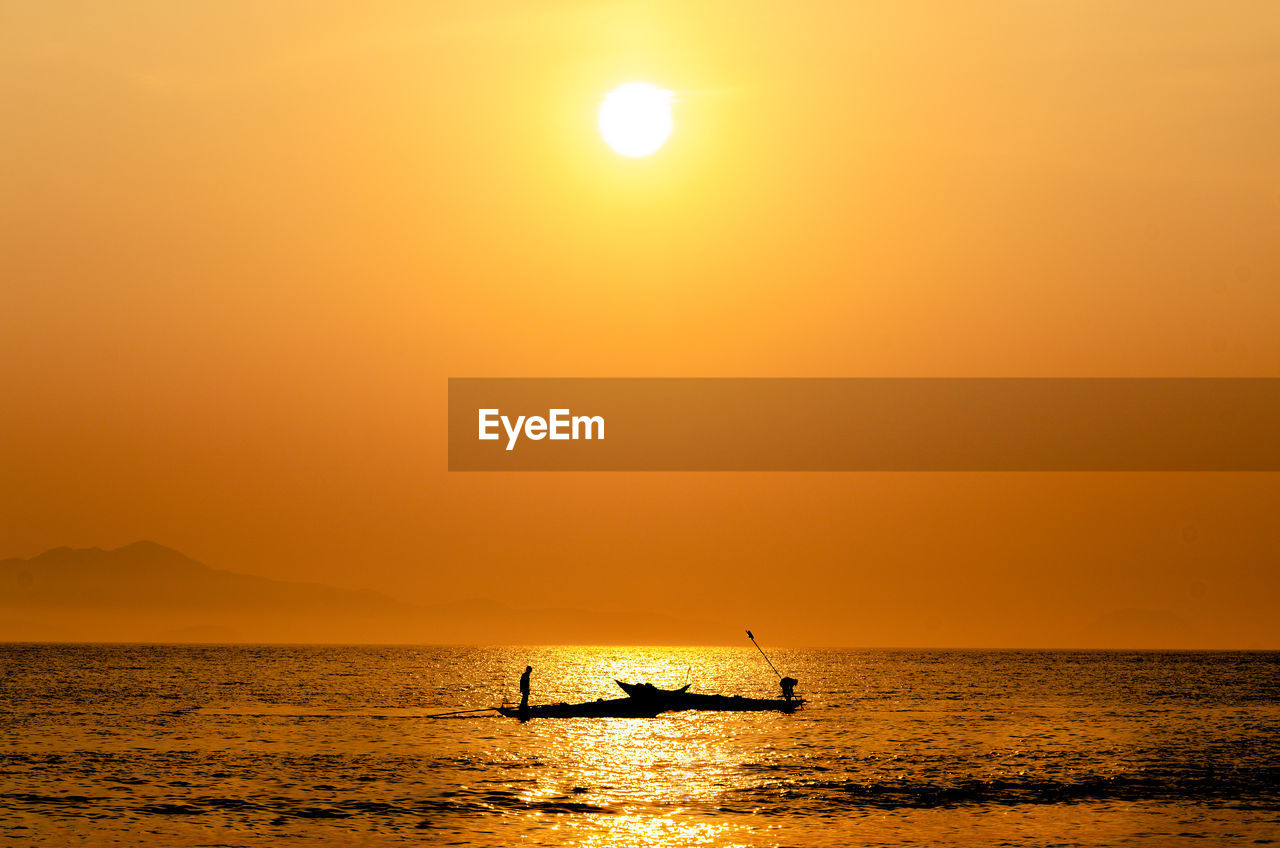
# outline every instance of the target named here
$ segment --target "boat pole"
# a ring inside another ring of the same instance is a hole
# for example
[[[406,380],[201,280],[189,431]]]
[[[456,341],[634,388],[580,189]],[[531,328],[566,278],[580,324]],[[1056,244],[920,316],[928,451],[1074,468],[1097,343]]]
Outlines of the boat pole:
[[[462,710],[437,714],[430,714],[422,716],[424,718],[435,718],[474,713],[492,711],[497,711],[497,708],[477,708],[479,709]]]
[[[746,632],[752,643],[756,646],[758,650],[765,659],[771,669],[775,671],[780,681],[784,678],[782,675],[776,668],[756,641],[751,631],[747,630]]]

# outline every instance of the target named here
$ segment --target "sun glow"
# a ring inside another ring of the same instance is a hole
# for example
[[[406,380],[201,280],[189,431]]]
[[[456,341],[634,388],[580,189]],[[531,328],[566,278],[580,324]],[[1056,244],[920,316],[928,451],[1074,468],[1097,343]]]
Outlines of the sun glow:
[[[631,157],[642,157],[654,153],[665,143],[673,128],[671,109],[673,93],[647,83],[636,82],[624,85],[606,95],[599,111],[599,127],[606,143],[617,153]]]

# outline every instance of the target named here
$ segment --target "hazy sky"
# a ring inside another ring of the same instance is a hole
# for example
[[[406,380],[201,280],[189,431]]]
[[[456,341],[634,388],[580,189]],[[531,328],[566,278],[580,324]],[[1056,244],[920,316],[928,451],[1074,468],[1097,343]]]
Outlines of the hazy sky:
[[[61,545],[110,547],[150,538],[218,567],[383,590],[416,603],[482,596],[513,603],[701,614],[808,644],[1046,644],[1079,641],[1098,616],[1134,608],[1171,612],[1200,643],[1280,646],[1280,475],[1266,474],[451,474],[444,470],[447,376],[1280,376],[1280,7],[1267,2],[690,4],[66,3],[41,0],[0,6],[0,559]],[[676,92],[675,133],[655,157],[625,160],[602,144],[594,120],[604,93],[637,78]]]

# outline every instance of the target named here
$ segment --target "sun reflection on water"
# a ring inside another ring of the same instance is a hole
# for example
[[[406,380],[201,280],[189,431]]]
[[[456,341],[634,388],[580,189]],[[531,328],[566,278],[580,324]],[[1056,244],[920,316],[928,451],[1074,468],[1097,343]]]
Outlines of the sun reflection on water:
[[[581,829],[588,832],[573,834],[573,844],[598,848],[650,848],[654,846],[699,845],[736,846],[749,843],[733,839],[736,834],[746,839],[748,832],[742,826],[678,818],[673,814],[660,816],[620,815],[596,815],[581,823]]]
[[[648,719],[535,719],[523,724],[504,724],[525,755],[540,764],[537,781],[507,784],[519,797],[528,829],[545,836],[553,827],[561,844],[606,846],[759,845],[760,824],[748,827],[741,816],[712,819],[708,814],[731,805],[736,813],[752,813],[727,800],[727,795],[759,780],[742,766],[761,758],[766,736],[756,731],[780,719],[794,721],[794,716],[685,712]],[[612,680],[649,681],[666,688],[691,683],[696,691],[766,695],[769,680],[755,670],[744,672],[735,651],[678,649],[557,650],[550,656],[530,658],[537,672],[534,702],[579,701],[622,696]]]

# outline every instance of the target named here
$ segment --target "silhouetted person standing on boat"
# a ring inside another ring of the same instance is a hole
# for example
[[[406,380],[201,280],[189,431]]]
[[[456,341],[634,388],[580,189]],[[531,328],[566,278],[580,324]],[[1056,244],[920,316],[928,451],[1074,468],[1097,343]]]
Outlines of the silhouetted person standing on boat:
[[[527,713],[529,707],[530,687],[530,678],[532,670],[532,666],[527,666],[520,678],[520,688],[521,696],[520,709],[522,713]]]
[[[786,701],[791,702],[794,697],[794,688],[798,683],[797,679],[788,676],[781,679],[781,686],[784,697]]]

